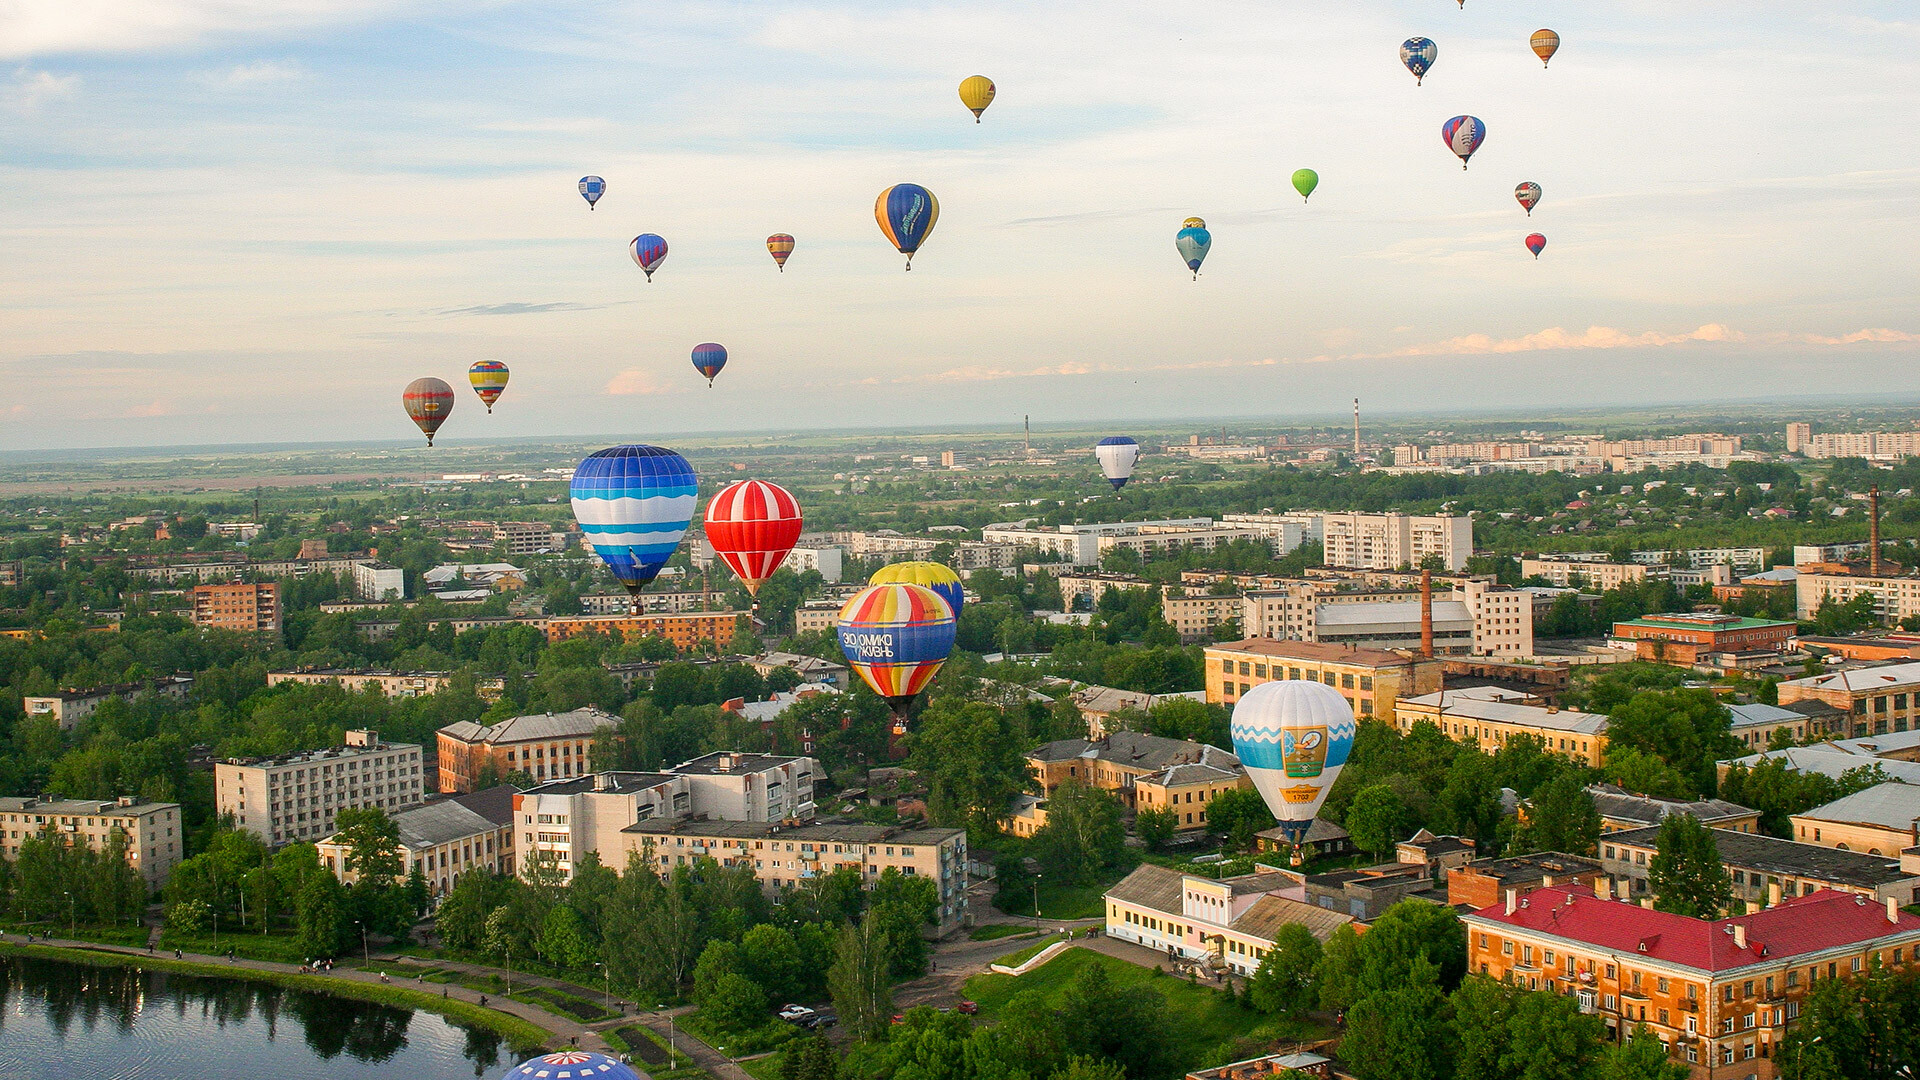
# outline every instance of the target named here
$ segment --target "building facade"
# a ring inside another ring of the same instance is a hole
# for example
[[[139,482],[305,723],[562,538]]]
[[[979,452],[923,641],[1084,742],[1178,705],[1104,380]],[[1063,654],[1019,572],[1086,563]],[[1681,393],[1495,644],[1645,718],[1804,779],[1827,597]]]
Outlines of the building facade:
[[[127,860],[135,867],[150,892],[159,891],[183,856],[185,832],[179,803],[144,803],[129,795],[115,800],[64,800],[24,797],[0,797],[0,854],[10,862],[19,859],[21,841],[50,831],[69,844],[104,851],[110,848],[116,835],[124,839]]]
[[[489,725],[464,720],[438,729],[437,736],[438,788],[444,793],[477,791],[486,776],[503,777],[520,771],[540,783],[589,774],[592,748],[602,732],[617,725],[620,719],[596,708],[588,707],[564,713],[520,716]]]
[[[1477,687],[1398,699],[1392,721],[1401,732],[1410,732],[1416,723],[1431,722],[1452,739],[1473,741],[1482,752],[1493,754],[1516,736],[1526,735],[1539,739],[1546,750],[1596,768],[1601,765],[1607,740],[1607,715],[1541,705],[1528,695],[1495,687]]]
[[[1878,904],[1890,898],[1902,906],[1914,903],[1916,886],[1920,886],[1920,867],[1913,872],[1902,871],[1898,854],[1886,857],[1779,838],[1762,833],[1715,829],[1711,831],[1722,864],[1730,875],[1735,902],[1745,905],[1772,906],[1782,900],[1826,889],[1863,894]],[[1636,900],[1651,895],[1648,880],[1650,866],[1657,851],[1659,827],[1608,833],[1600,844],[1600,863],[1614,883],[1616,896]]]
[[[1696,664],[1715,653],[1782,652],[1798,629],[1795,623],[1712,613],[1668,613],[1617,622],[1613,626],[1613,636],[1617,641],[1634,642],[1639,659],[1683,665]]]
[[[1874,613],[1883,624],[1892,625],[1920,615],[1920,575],[1860,572],[1838,563],[1814,564],[1799,566],[1795,581],[1796,617],[1804,620],[1813,618],[1819,607],[1828,600],[1843,606],[1864,594],[1873,596]]]
[[[385,743],[375,731],[347,731],[343,747],[263,758],[233,759],[215,764],[216,808],[222,815],[232,814],[235,826],[252,832],[272,848],[288,843],[315,841],[332,834],[337,811],[348,808],[377,807],[393,812],[419,804],[425,795],[420,745]]]
[[[1129,811],[1166,810],[1175,813],[1178,830],[1205,828],[1207,804],[1224,792],[1251,786],[1236,756],[1211,745],[1121,730],[1096,741],[1069,739],[1044,744],[1027,753],[1028,770],[1044,794],[1051,795],[1061,783],[1071,778],[1115,794]]]
[[[1291,923],[1303,924],[1318,940],[1327,941],[1338,927],[1354,921],[1350,916],[1279,895],[1295,883],[1286,875],[1269,872],[1217,879],[1194,876],[1151,864],[1142,864],[1105,893],[1105,929],[1107,937],[1133,942],[1177,960],[1196,961],[1213,969],[1243,975],[1252,974],[1272,947],[1280,928]]]
[[[85,689],[63,690],[51,695],[23,697],[22,710],[28,718],[51,718],[61,730],[70,730],[89,717],[106,701],[115,698],[133,698],[144,691],[175,700],[185,700],[194,682],[193,677],[177,675],[148,680],[140,683],[121,684]]]
[[[1445,571],[1463,570],[1473,549],[1472,519],[1465,516],[1413,516],[1397,513],[1373,514],[1355,512],[1321,514],[1325,566],[1389,569],[1420,566],[1429,556],[1438,556]]]
[[[1521,559],[1521,572],[1523,579],[1543,578],[1556,587],[1582,586],[1599,591],[1608,591],[1626,584],[1638,584],[1648,577],[1648,567],[1644,564],[1545,557]]]
[[[436,801],[390,815],[399,833],[402,879],[419,867],[435,899],[446,896],[461,875],[475,871],[509,875],[515,872],[513,853],[514,824],[511,809],[512,788],[502,788],[490,793]],[[350,850],[331,835],[317,843],[320,862],[344,884],[351,885],[359,876],[347,866]],[[504,805],[505,814],[486,814],[491,805]]]
[[[355,561],[352,569],[356,594],[363,600],[378,601],[388,601],[404,599],[406,595],[405,571],[393,565],[373,560]]]
[[[232,582],[225,584],[204,584],[195,586],[191,591],[191,620],[196,626],[231,630],[244,633],[263,633],[278,634],[281,628],[281,611],[278,582],[251,583]]]
[[[1796,841],[1897,859],[1907,848],[1920,847],[1920,786],[1891,781],[1863,790],[1790,817]]]
[[[1920,661],[1843,670],[1779,683],[1777,700],[1783,708],[1799,702],[1818,701],[1844,714],[1843,720],[1834,721],[1845,728],[1834,733],[1857,738],[1920,729]]]
[[[1352,703],[1357,718],[1376,717],[1391,722],[1398,698],[1439,691],[1443,664],[1438,658],[1422,658],[1383,650],[1257,638],[1208,646],[1204,653],[1207,702],[1231,705],[1255,685],[1283,679],[1318,680],[1338,690]]]
[[[549,642],[557,643],[582,634],[609,634],[617,632],[627,640],[650,636],[666,639],[683,651],[695,649],[703,642],[712,642],[723,650],[731,646],[739,620],[747,618],[747,613],[731,611],[658,614],[551,617],[546,620],[546,631]]]

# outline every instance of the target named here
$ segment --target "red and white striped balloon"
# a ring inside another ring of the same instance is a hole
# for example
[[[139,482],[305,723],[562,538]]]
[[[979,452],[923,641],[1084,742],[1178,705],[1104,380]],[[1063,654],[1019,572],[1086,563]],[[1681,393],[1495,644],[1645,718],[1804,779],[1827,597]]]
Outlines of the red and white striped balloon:
[[[736,573],[751,594],[756,595],[759,587],[776,571],[793,548],[802,530],[802,511],[796,499],[781,486],[763,481],[746,480],[733,483],[714,496],[708,505],[704,520],[705,535],[716,554]]]

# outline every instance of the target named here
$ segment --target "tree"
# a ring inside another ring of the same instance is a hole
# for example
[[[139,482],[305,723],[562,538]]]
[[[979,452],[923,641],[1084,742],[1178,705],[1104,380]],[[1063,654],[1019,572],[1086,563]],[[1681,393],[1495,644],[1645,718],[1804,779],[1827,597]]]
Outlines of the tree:
[[[1894,974],[1877,963],[1862,977],[1820,980],[1807,991],[1800,1020],[1789,1028],[1774,1057],[1789,1080],[1905,1080],[1913,1062],[1920,1062],[1920,973],[1909,970]]]
[[[1644,1026],[1636,1026],[1628,1041],[1605,1046],[1592,1072],[1592,1080],[1688,1080],[1691,1071],[1686,1065],[1672,1060],[1661,1040]]]
[[[1676,769],[1660,758],[1634,747],[1610,745],[1605,756],[1604,774],[1609,781],[1627,791],[1662,798],[1686,799],[1692,795],[1691,785]]]
[[[1346,826],[1354,841],[1361,849],[1378,857],[1392,851],[1408,830],[1409,814],[1399,795],[1386,784],[1376,784],[1358,791],[1346,816]]]
[[[766,1022],[768,1015],[768,1000],[765,992],[751,980],[738,973],[728,972],[721,975],[700,999],[701,1015],[721,1031],[738,1033],[754,1029]]]
[[[1649,866],[1649,888],[1655,894],[1655,909],[1696,918],[1716,919],[1733,903],[1731,881],[1719,855],[1712,831],[1691,814],[1675,814],[1664,818],[1658,835],[1656,852]]]
[[[376,807],[345,808],[336,815],[335,842],[346,847],[345,866],[360,879],[375,885],[390,885],[400,877],[403,862],[400,850],[398,827],[383,809]]]
[[[1526,991],[1483,975],[1469,974],[1450,996],[1456,1080],[1504,1080],[1503,1060],[1509,1054],[1512,1041],[1508,1023],[1513,1014],[1515,996]]]
[[[780,1059],[779,1080],[840,1080],[841,1070],[840,1054],[825,1037],[815,1034],[798,1039],[788,1044]]]
[[[1467,970],[1466,934],[1455,911],[1450,907],[1410,899],[1399,902],[1387,910],[1358,941],[1353,952],[1357,963],[1356,992],[1359,997],[1405,981],[1414,967],[1422,963],[1432,964],[1442,993],[1452,990]]]
[[[1293,1018],[1308,1010],[1316,999],[1315,971],[1324,953],[1321,944],[1302,923],[1287,923],[1276,932],[1274,942],[1246,986],[1254,1008],[1282,1017]]]
[[[1218,793],[1205,807],[1203,812],[1208,830],[1221,837],[1225,845],[1236,850],[1248,850],[1254,845],[1257,833],[1274,825],[1274,819],[1261,796],[1251,788],[1236,788]]]
[[[1160,851],[1173,837],[1177,829],[1178,817],[1170,808],[1155,807],[1139,811],[1135,817],[1134,832],[1151,850]]]
[[[1323,947],[1322,956],[1314,971],[1320,1006],[1325,1011],[1340,1012],[1351,1007],[1358,997],[1360,968],[1359,935],[1352,922],[1338,926]]]
[[[584,921],[578,911],[571,904],[561,903],[549,910],[543,924],[539,945],[540,954],[549,963],[561,968],[586,969],[595,961],[595,950]]]
[[[884,938],[890,971],[895,979],[913,978],[925,973],[931,948],[921,930],[937,920],[939,893],[931,877],[903,875],[891,866],[883,871],[868,894],[868,909],[862,923],[875,924]]]
[[[1443,1080],[1450,1075],[1449,1048],[1446,1028],[1447,1000],[1438,984],[1438,972],[1432,964],[1420,959],[1412,967],[1405,982],[1367,994],[1348,1010],[1347,1033],[1340,1046],[1341,1056],[1363,1080]]]
[[[1523,826],[1517,830],[1512,846],[1514,855],[1541,851],[1554,851],[1575,855],[1585,855],[1592,851],[1600,833],[1599,815],[1580,775],[1572,770],[1566,770],[1536,790]]]
[[[835,959],[827,977],[833,1003],[842,1024],[857,1038],[872,1041],[884,1041],[891,1024],[892,1005],[886,935],[877,922],[870,919],[842,928],[835,950]]]
[[[742,973],[763,989],[770,998],[779,1001],[794,1000],[805,996],[806,980],[801,952],[794,933],[785,927],[763,923],[750,928],[741,939],[739,948]]]
[[[1511,1015],[1506,1019],[1511,1042],[1501,1062],[1500,1080],[1557,1080],[1585,1075],[1599,1056],[1604,1029],[1600,1017],[1581,1013],[1575,999],[1568,994],[1529,992],[1517,994]]]
[[[1034,836],[1037,856],[1049,875],[1070,885],[1083,885],[1101,881],[1107,870],[1120,862],[1125,852],[1121,805],[1115,796],[1078,779],[1070,777],[1057,786],[1047,802],[1047,822]]]
[[[1049,1080],[1127,1080],[1127,1072],[1117,1061],[1086,1056],[1075,1056],[1070,1058],[1064,1067],[1055,1071],[1050,1075]]]
[[[911,766],[929,783],[928,810],[933,823],[993,832],[1006,817],[1011,799],[1027,788],[1028,772],[1020,741],[1002,709],[980,702],[962,702],[940,697],[921,716],[917,729],[909,737]]]
[[[1105,965],[1091,963],[1082,966],[1073,976],[1056,1010],[1061,1047],[1069,1055],[1088,1055],[1123,1062],[1133,1075],[1148,1077],[1161,1075],[1171,1050],[1168,1032],[1169,1022],[1164,996],[1149,986],[1115,986]]]
[[[1731,715],[1708,689],[1674,689],[1637,692],[1610,712],[1607,734],[1610,753],[1631,748],[1665,762],[1687,781],[1692,795],[1711,795],[1715,786],[1715,761],[1744,752],[1744,746],[1730,734]]]
[[[341,950],[343,933],[346,923],[345,891],[331,872],[313,875],[296,898],[296,940],[300,951],[316,959],[333,957]]]

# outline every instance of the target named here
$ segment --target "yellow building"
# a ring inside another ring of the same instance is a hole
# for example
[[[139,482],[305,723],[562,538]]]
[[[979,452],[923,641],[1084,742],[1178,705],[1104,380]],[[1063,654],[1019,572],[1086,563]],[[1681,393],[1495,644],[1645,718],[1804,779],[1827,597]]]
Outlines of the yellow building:
[[[1916,832],[1920,832],[1920,787],[1896,782],[1883,783],[1791,817],[1794,839],[1805,843],[1898,859],[1905,849],[1920,847]]]
[[[1206,647],[1205,654],[1206,701],[1231,705],[1255,685],[1276,680],[1317,680],[1338,690],[1353,706],[1357,718],[1378,717],[1391,723],[1398,699],[1440,691],[1443,661],[1393,651],[1258,637]]]
[[[149,890],[158,891],[184,855],[184,825],[179,804],[141,802],[129,795],[113,800],[54,800],[26,797],[0,797],[0,859],[18,860],[21,842],[49,830],[73,846],[85,845],[95,850],[107,850],[115,834],[125,838],[127,860],[137,870]]]
[[[1028,767],[1037,785],[1048,795],[1070,778],[1116,794],[1129,812],[1164,809],[1174,811],[1179,829],[1205,828],[1207,804],[1222,793],[1250,785],[1236,756],[1208,744],[1166,738],[1123,730],[1096,741],[1069,739],[1044,744],[1027,753]],[[1024,820],[1016,816],[1011,827],[1037,830],[1045,821],[1043,805],[1035,818],[1031,811]]]
[[[1602,714],[1531,704],[1537,700],[1524,694],[1495,687],[1474,687],[1400,699],[1395,706],[1394,723],[1401,732],[1409,732],[1417,722],[1431,722],[1452,739],[1472,741],[1482,752],[1494,753],[1517,735],[1529,735],[1539,738],[1547,750],[1597,768],[1602,762],[1608,718]]]

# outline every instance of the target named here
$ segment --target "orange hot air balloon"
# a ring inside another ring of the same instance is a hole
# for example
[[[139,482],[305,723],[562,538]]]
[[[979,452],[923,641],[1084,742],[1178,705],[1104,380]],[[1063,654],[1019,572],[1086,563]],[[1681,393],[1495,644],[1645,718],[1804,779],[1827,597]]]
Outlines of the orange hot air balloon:
[[[1535,53],[1543,62],[1543,67],[1547,66],[1551,58],[1557,51],[1560,45],[1560,37],[1554,30],[1544,28],[1534,32],[1530,40],[1530,46]]]
[[[784,272],[784,265],[795,246],[795,239],[791,234],[777,233],[767,237],[766,246],[780,270]]]
[[[438,378],[427,377],[417,379],[408,384],[403,393],[403,405],[408,415],[427,437],[427,443],[431,448],[435,434],[451,411],[454,403],[453,391],[449,384]]]

